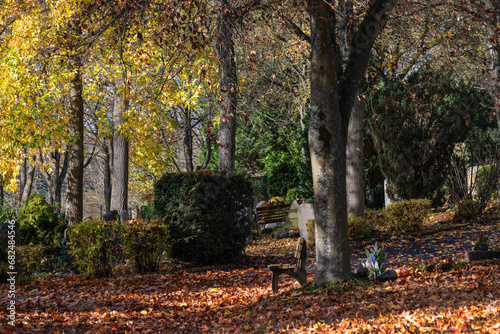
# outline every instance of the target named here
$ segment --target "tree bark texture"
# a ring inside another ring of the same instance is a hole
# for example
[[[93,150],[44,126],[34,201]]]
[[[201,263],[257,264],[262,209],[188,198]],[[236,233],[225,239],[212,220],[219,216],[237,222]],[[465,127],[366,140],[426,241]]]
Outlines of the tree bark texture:
[[[363,135],[362,106],[357,96],[350,116],[348,130],[346,156],[346,165],[347,178],[346,182],[347,190],[347,208],[349,216],[353,215],[363,217],[364,213],[365,193],[363,147]],[[349,60],[350,48],[350,41],[354,34],[355,27],[353,1],[347,0],[340,0],[338,9],[339,15],[337,27],[340,52],[342,59],[342,67],[344,71]]]
[[[191,116],[192,118],[192,114],[191,109],[187,108],[182,111],[184,125],[183,144],[184,155],[186,167],[186,172],[191,172],[194,170],[193,159],[193,142],[192,121]]]
[[[119,126],[123,125],[123,114],[128,108],[129,104],[127,100],[122,97],[126,95],[117,88],[116,86],[113,110],[113,124],[114,128],[113,147],[113,177],[111,203],[111,210],[117,210],[120,214],[124,210],[128,210],[128,189],[129,167],[129,144],[128,139],[123,136],[119,131]]]
[[[68,125],[69,131],[72,141],[67,150],[68,158],[67,185],[66,214],[69,224],[75,224],[82,221],[83,215],[83,178],[84,156],[84,116],[83,93],[83,86],[81,70],[81,60],[80,56],[74,56],[70,59],[72,68],[75,72],[71,80],[71,88],[69,104],[69,121]]]
[[[499,30],[500,0],[492,0],[486,2],[490,13],[487,14],[486,19],[487,23],[486,30],[486,34],[487,54],[490,65],[490,90],[494,100],[494,110],[496,117],[498,127],[500,130],[500,41]]]
[[[35,172],[35,167],[29,163],[29,158],[25,157],[21,165],[20,176],[19,199],[19,205],[22,205],[29,197],[31,195]]]
[[[234,47],[233,42],[233,17],[231,11],[231,7],[228,0],[220,0],[217,27],[218,31],[217,48],[220,82],[220,112],[219,135],[219,170],[235,171],[235,142],[236,126],[237,100],[238,87],[237,76]]]
[[[309,134],[309,143],[313,175],[316,221],[316,261],[315,284],[322,285],[350,277],[351,273],[347,218],[346,169],[346,149],[349,118],[356,98],[360,82],[365,72],[373,44],[386,22],[389,14],[397,0],[379,0],[374,2],[353,38],[349,50],[349,54],[343,75],[339,78],[339,73],[342,73],[342,62],[338,59],[340,53],[335,32],[336,20],[333,4],[323,0],[308,0],[308,6],[311,16],[311,38],[312,44],[311,67],[311,118]]]
[[[311,113],[309,133],[309,145],[312,165],[316,220],[315,225],[316,261],[315,284],[322,285],[341,279],[347,279],[351,275],[346,203],[346,153],[347,121],[339,111],[339,95],[337,83],[338,78],[337,47],[335,39],[335,15],[333,9],[324,1],[311,1],[311,37],[312,45],[311,68]]]
[[[364,217],[365,199],[364,161],[363,152],[363,118],[362,105],[361,101],[357,99],[351,112],[348,128],[347,146],[346,153],[346,167],[347,177],[346,181],[347,185],[347,208],[349,216],[353,216]]]
[[[4,188],[3,181],[0,181],[0,205],[2,206],[4,205],[5,197],[4,192]]]
[[[105,211],[108,212],[111,210],[111,203],[112,185],[111,181],[112,177],[112,149],[110,150],[109,146],[112,146],[112,142],[113,141],[109,140],[109,145],[105,144],[103,148],[104,156],[104,179],[103,181],[104,193]]]

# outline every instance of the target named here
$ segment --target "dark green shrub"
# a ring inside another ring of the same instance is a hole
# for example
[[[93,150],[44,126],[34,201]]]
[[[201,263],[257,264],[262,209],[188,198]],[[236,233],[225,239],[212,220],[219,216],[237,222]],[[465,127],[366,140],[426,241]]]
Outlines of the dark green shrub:
[[[140,207],[141,215],[143,220],[148,221],[154,220],[155,219],[159,217],[156,217],[154,207],[154,203],[150,203],[148,204]]]
[[[0,205],[0,226],[5,222],[14,219],[16,216],[16,212],[14,208],[6,204],[2,205]]]
[[[247,239],[251,234],[251,227],[249,211],[251,204],[251,196],[250,185],[244,177],[223,172],[205,172],[166,174],[155,185],[155,200],[154,205],[157,216],[162,218],[168,227],[168,237],[172,258],[203,264],[208,264],[235,261],[242,255]]]
[[[477,202],[472,200],[461,200],[456,206],[454,214],[454,219],[471,219],[477,217],[481,212],[480,208]]]
[[[71,227],[69,231],[69,252],[78,271],[82,273],[91,274],[97,277],[107,277],[111,275],[114,268],[120,261],[123,257],[122,236],[123,232],[123,228],[121,224],[114,221],[108,222],[104,222],[96,220],[87,221],[79,223]]]
[[[298,192],[296,188],[291,188],[293,189],[289,189],[287,193],[286,192],[285,203],[291,203],[299,198]]]
[[[39,194],[33,194],[28,199],[21,207],[18,214],[19,228],[21,239],[21,245],[41,245],[40,251],[44,259],[43,264],[44,270],[51,270],[56,269],[64,262],[60,257],[62,256],[64,239],[64,232],[67,227],[67,223],[59,218],[53,206],[47,203],[44,196]]]
[[[422,230],[423,220],[428,214],[431,206],[431,201],[424,199],[420,199],[416,200],[412,200],[405,202],[396,202],[389,205],[386,210],[386,221],[393,230],[397,231],[415,232]]]
[[[475,118],[488,112],[491,99],[487,93],[477,90],[467,82],[454,80],[449,74],[426,69],[422,69],[410,75],[405,81],[398,79],[385,83],[381,82],[366,95],[365,104],[368,117],[366,123],[378,154],[378,163],[384,175],[389,181],[388,185],[397,198],[408,200],[414,198],[431,198],[437,203],[444,194],[441,188],[445,182],[455,144],[464,140]]]
[[[352,216],[348,218],[348,230],[350,238],[355,239],[362,239],[368,237],[372,234],[373,230],[373,229],[369,221],[361,217],[353,216]]]
[[[39,194],[33,194],[28,199],[21,207],[19,211],[18,218],[20,226],[21,242],[23,245],[28,244],[46,244],[50,242],[48,239],[52,239],[54,234],[63,233],[66,226],[64,223],[59,222],[53,206],[47,203],[45,197]]]
[[[125,256],[129,259],[133,260],[136,272],[143,274],[158,271],[162,259],[166,254],[168,250],[167,239],[167,227],[161,220],[157,220],[148,222],[141,222],[132,220],[124,224]]]
[[[250,181],[253,196],[257,196],[257,201],[267,201],[269,197],[268,187],[269,187],[268,181],[266,176],[262,176],[258,177],[253,177],[249,178],[249,183]]]

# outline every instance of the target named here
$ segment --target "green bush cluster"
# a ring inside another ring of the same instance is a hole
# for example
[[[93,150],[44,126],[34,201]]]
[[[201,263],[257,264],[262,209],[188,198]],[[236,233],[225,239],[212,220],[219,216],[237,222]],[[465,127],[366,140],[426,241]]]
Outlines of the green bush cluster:
[[[135,271],[142,274],[147,273],[157,272],[160,267],[161,261],[168,251],[167,236],[167,227],[161,220],[157,220],[146,222],[132,220],[124,224],[125,258],[130,259],[134,262]]]
[[[207,264],[231,262],[240,258],[244,250],[247,238],[251,236],[251,223],[248,209],[251,205],[251,188],[249,183],[243,176],[224,172],[202,171],[204,172],[165,174],[155,185],[155,212],[157,216],[163,219],[168,228],[168,239],[171,250],[171,256],[176,259],[201,264]]]
[[[167,229],[164,223],[159,220],[147,222],[142,222],[131,220],[123,224],[114,221],[104,222],[97,220],[90,220],[72,226],[69,233],[70,244],[69,253],[77,271],[81,273],[91,274],[100,277],[109,277],[117,267],[128,262],[133,263],[135,271],[141,274],[158,271],[162,260],[167,253]]]
[[[386,210],[385,216],[387,224],[394,230],[398,231],[413,232],[420,231],[422,228],[424,219],[429,213],[431,206],[431,201],[426,199],[419,199],[415,200],[411,200],[404,202],[396,202],[389,205]]]
[[[465,219],[469,219],[477,217],[480,213],[480,209],[479,205],[476,201],[472,200],[466,200],[468,199],[460,201],[457,205],[456,205],[453,218],[458,220]]]
[[[91,220],[76,224],[69,229],[69,241],[70,257],[76,268],[81,273],[91,274],[100,277],[107,277],[111,275],[115,266],[119,263],[123,256],[123,226],[118,222],[114,221],[108,222],[104,222],[97,220]]]
[[[50,271],[61,267],[65,259],[64,231],[66,230],[67,224],[65,220],[60,218],[56,212],[55,208],[47,202],[44,196],[39,194],[32,194],[24,204],[20,207],[18,215],[19,231],[21,238],[21,246],[29,245],[40,246],[40,252],[45,260],[42,264],[41,269]]]
[[[367,220],[362,217],[354,216],[352,216],[348,218],[348,229],[349,237],[353,239],[362,239],[371,236],[373,229],[371,225],[368,220]]]

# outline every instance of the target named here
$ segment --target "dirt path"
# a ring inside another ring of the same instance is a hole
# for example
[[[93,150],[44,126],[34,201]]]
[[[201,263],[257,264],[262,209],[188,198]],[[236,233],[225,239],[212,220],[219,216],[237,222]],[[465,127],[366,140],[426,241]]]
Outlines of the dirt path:
[[[384,247],[387,258],[386,262],[387,266],[412,262],[429,260],[436,261],[448,259],[459,260],[465,260],[465,252],[471,249],[481,233],[489,236],[489,241],[490,249],[500,249],[500,222],[496,224],[469,226],[463,227],[456,230],[444,231],[429,235],[420,237],[409,236],[393,237],[389,240],[380,244]],[[364,249],[352,249],[352,262],[356,263],[361,259],[366,257]]]

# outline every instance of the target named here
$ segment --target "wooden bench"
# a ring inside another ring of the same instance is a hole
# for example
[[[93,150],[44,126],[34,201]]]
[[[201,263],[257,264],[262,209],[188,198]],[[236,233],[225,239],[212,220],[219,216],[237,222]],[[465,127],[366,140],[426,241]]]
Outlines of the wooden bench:
[[[278,293],[278,279],[281,274],[286,274],[294,278],[302,285],[307,283],[306,263],[307,257],[307,247],[305,239],[301,237],[298,241],[294,255],[298,262],[297,266],[293,265],[269,265],[268,269],[272,271],[272,288],[274,293]]]
[[[281,205],[271,205],[269,206],[256,208],[256,218],[257,228],[260,236],[262,227],[270,223],[280,223],[285,222],[290,208],[290,204],[283,204]]]

